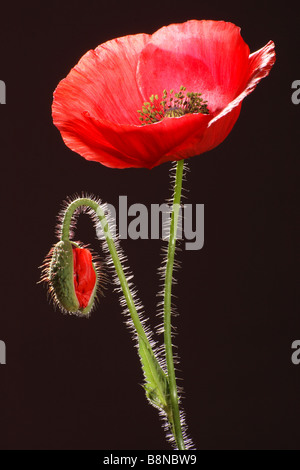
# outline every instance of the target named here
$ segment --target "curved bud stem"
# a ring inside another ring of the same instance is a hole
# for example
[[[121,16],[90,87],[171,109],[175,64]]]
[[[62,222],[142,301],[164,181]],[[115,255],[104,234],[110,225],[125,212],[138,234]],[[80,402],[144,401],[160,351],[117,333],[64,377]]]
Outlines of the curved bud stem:
[[[105,238],[120,284],[137,336],[138,344],[138,350],[144,374],[145,382],[144,387],[148,401],[161,411],[168,421],[178,449],[183,451],[185,447],[180,417],[171,338],[171,299],[172,281],[177,228],[181,196],[181,192],[184,160],[178,162],[177,167],[173,207],[172,212],[168,253],[165,277],[164,304],[164,336],[166,360],[168,374],[164,373],[164,368],[154,352],[139,315],[121,262],[103,209],[99,203],[89,198],[79,198],[70,203],[63,215],[61,241],[69,241],[69,237],[72,219],[75,211],[80,207],[88,207],[95,213],[101,225]]]
[[[165,351],[168,374],[169,382],[170,398],[173,420],[173,433],[179,450],[184,450],[185,448],[181,425],[178,400],[174,362],[172,347],[171,326],[171,305],[172,283],[176,241],[177,228],[181,198],[182,183],[184,160],[180,160],[177,164],[173,204],[171,218],[170,233],[165,276],[164,299],[164,333]]]
[[[102,208],[96,201],[86,198],[79,198],[70,203],[70,204],[65,212],[62,224],[61,240],[69,240],[69,236],[72,217],[75,211],[82,206],[91,208],[96,213],[102,228],[109,251],[124,295],[130,315],[138,336],[142,338],[144,342],[150,350],[152,350],[148,339],[138,314],[123,268],[118,255],[109,226],[109,225]]]

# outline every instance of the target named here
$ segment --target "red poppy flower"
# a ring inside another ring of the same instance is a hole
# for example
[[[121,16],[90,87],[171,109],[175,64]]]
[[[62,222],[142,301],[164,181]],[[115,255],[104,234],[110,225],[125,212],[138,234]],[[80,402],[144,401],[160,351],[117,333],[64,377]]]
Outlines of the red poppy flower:
[[[60,131],[66,145],[87,159],[97,161],[107,166],[116,168],[137,167],[151,168],[169,160],[178,160],[200,154],[217,146],[226,138],[238,118],[243,100],[269,72],[275,61],[275,44],[271,41],[255,53],[250,54],[248,45],[242,39],[239,28],[231,23],[220,21],[202,21],[192,20],[182,24],[172,24],[159,30],[152,35],[140,34],[122,37],[109,41],[86,53],[55,90],[52,110],[54,123]],[[179,93],[182,86],[194,96],[201,93],[201,98],[206,101],[208,114],[182,104],[172,107],[172,103],[166,107],[160,104],[165,91]],[[157,102],[160,113],[146,124],[139,119],[138,110],[143,110],[144,101],[151,105],[150,96]],[[165,111],[171,109],[174,113]]]

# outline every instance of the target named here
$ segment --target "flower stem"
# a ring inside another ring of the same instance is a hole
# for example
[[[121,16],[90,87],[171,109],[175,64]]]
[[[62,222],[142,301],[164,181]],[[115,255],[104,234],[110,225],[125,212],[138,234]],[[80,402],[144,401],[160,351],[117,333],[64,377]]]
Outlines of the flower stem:
[[[172,345],[171,328],[171,303],[172,285],[174,262],[176,239],[178,220],[181,198],[182,183],[184,160],[180,160],[177,164],[173,204],[171,218],[169,243],[168,248],[166,271],[165,275],[164,298],[164,332],[165,352],[168,375],[169,382],[170,398],[172,413],[172,430],[177,446],[179,450],[184,450],[185,448],[181,425],[178,398]]]
[[[71,221],[75,210],[82,206],[91,208],[96,214],[100,222],[111,257],[124,295],[131,318],[137,333],[145,342],[150,350],[152,349],[138,314],[124,271],[117,252],[109,226],[102,207],[94,200],[86,198],[80,198],[75,200],[70,204],[65,212],[62,224],[61,240],[68,240],[69,236]]]

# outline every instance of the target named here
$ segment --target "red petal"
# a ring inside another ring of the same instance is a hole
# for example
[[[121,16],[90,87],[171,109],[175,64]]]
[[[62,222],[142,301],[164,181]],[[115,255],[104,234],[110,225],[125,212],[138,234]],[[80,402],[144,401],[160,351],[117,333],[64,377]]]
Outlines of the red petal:
[[[90,251],[86,249],[80,248],[73,248],[73,258],[74,280],[74,284],[75,292],[79,302],[81,308],[87,307],[95,286],[96,282],[96,274],[92,262],[92,257]]]
[[[150,169],[161,163],[161,158],[166,155],[173,155],[166,160],[175,160],[176,153],[175,149],[183,144],[188,140],[196,133],[203,134],[212,116],[200,114],[190,114],[175,118],[168,118],[154,124],[141,126],[118,125],[98,120],[90,116],[86,115],[90,132],[93,132],[93,136],[89,143],[89,150],[82,148],[82,153],[87,159],[99,161],[109,166],[118,168],[137,167],[148,168]],[[110,149],[114,158],[110,158],[110,154],[102,155],[103,142],[113,142],[114,148]],[[71,148],[73,136],[69,140]]]
[[[238,96],[232,101],[208,123],[208,127],[201,136],[201,132],[191,137],[190,141],[185,141],[183,145],[176,150],[176,160],[189,157],[195,155],[199,155],[204,152],[208,151],[217,146],[225,139],[232,129],[239,115],[243,99],[254,90],[260,80],[268,75],[276,60],[275,49],[275,44],[270,40],[264,47],[249,56],[247,70],[246,81]],[[160,163],[167,161],[171,158],[167,155],[162,158]]]
[[[247,80],[243,88],[238,96],[231,102],[209,123],[209,127],[214,125],[216,121],[222,118],[232,111],[236,107],[240,105],[243,99],[253,91],[262,78],[266,77],[269,73],[276,60],[275,49],[275,45],[273,41],[269,41],[264,47],[249,56],[249,59],[247,71]]]
[[[210,127],[206,128],[204,132],[200,130],[184,142],[178,148],[174,149],[172,154],[168,154],[161,159],[157,164],[160,164],[172,160],[178,160],[201,154],[210,150],[222,143],[231,131],[240,114],[241,104],[239,106],[234,108],[230,113],[219,119]]]
[[[189,92],[201,92],[208,103],[208,107],[211,113],[221,109],[236,97],[245,79],[248,67],[249,48],[240,35],[240,28],[231,23],[220,21],[199,21],[193,20],[182,24],[174,24],[162,28],[152,35],[151,39],[141,53],[138,64],[137,80],[142,93],[147,98],[155,93],[162,94],[163,89],[179,91],[181,85],[185,86]]]
[[[138,56],[150,37],[144,33],[132,36],[127,36],[109,41],[86,53],[65,79],[60,82],[54,93],[54,99],[52,108],[54,124],[59,128],[65,127],[74,120],[83,121],[82,112],[85,111],[94,116],[99,116],[103,119],[119,123],[139,123],[137,111],[143,101],[136,83],[136,71]]]

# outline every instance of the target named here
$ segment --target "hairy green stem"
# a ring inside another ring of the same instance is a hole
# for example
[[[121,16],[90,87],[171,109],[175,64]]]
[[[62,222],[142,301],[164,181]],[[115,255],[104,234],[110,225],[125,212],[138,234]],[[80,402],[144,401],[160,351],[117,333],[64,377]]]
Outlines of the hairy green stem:
[[[171,330],[171,304],[172,282],[177,228],[181,197],[183,169],[184,161],[182,160],[177,163],[176,177],[173,206],[172,210],[167,262],[165,278],[164,301],[164,331],[165,352],[168,375],[167,379],[168,385],[168,391],[166,407],[162,407],[165,411],[171,427],[178,449],[183,451],[185,448],[181,426],[174,363],[172,347]],[[127,305],[130,315],[138,336],[143,340],[142,345],[145,344],[148,351],[152,353],[153,357],[146,354],[147,350],[144,350],[145,357],[149,360],[151,359],[151,365],[156,373],[156,382],[159,383],[165,376],[156,359],[143,326],[141,322],[121,263],[103,209],[96,201],[86,198],[79,198],[72,202],[65,211],[62,226],[61,240],[69,240],[69,236],[72,218],[75,211],[81,206],[90,208],[96,213],[102,228],[105,238]]]
[[[150,350],[152,350],[134,303],[133,297],[129,288],[125,274],[116,249],[111,232],[110,232],[108,223],[103,210],[97,202],[87,198],[80,198],[73,201],[68,207],[64,215],[62,226],[61,240],[68,240],[69,238],[70,227],[73,214],[76,209],[82,206],[90,207],[96,214],[100,222],[111,257],[126,301],[129,312],[137,333],[144,341]]]
[[[171,305],[172,285],[174,262],[177,229],[179,212],[181,199],[182,181],[184,160],[180,160],[177,164],[173,204],[171,218],[170,233],[168,249],[164,291],[164,332],[165,352],[168,375],[169,382],[170,398],[172,413],[172,430],[178,449],[183,451],[185,448],[182,432],[179,409],[178,396],[176,381],[172,344],[171,325]]]

